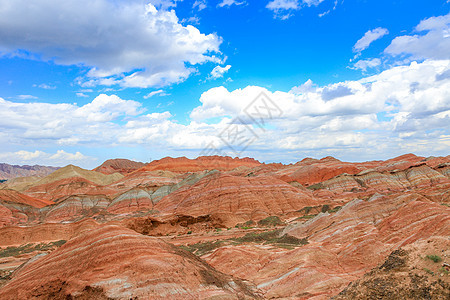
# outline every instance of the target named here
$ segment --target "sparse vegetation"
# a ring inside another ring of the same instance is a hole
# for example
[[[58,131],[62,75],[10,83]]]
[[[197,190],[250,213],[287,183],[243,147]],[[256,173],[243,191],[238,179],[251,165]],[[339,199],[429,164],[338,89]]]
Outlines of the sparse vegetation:
[[[330,210],[330,206],[326,204],[322,206],[321,211],[323,213],[328,212]]]
[[[325,188],[322,183],[316,183],[318,184],[314,184],[307,187],[307,189],[314,190],[312,191],[323,189]]]
[[[258,220],[258,224],[259,226],[272,227],[282,225],[284,224],[278,216],[270,216],[266,218],[259,221]]]
[[[307,207],[304,207],[300,210],[297,212],[304,212],[305,214],[309,214],[310,212],[313,208],[314,207],[309,206],[305,206]]]
[[[271,244],[277,246],[299,246],[308,244],[307,239],[299,239],[295,237],[285,234],[280,236],[282,229],[275,230],[259,233],[249,233],[242,237],[238,238],[234,238],[233,240],[239,243],[243,243],[250,242],[256,243]]]
[[[446,203],[441,203],[442,206],[450,207],[450,204]]]
[[[59,247],[66,243],[66,241],[64,240],[60,240],[58,241],[49,243],[45,243],[33,244],[32,243],[26,244],[16,247],[11,246],[4,249],[0,250],[0,257],[7,257],[16,256],[37,251],[49,251]]]
[[[441,262],[442,260],[442,258],[440,256],[436,255],[427,255],[426,258],[433,261],[435,263]]]
[[[439,270],[440,273],[445,273],[443,274],[449,275],[449,271],[445,268],[443,267],[442,266]]]
[[[198,256],[202,256],[203,255],[213,251],[213,250],[222,246],[224,242],[222,241],[216,241],[212,242],[208,241],[209,242],[198,243],[191,245],[187,246],[183,245],[179,247],[190,252]]]
[[[334,207],[335,208],[329,210],[328,212],[330,213],[334,213],[338,211],[343,207],[341,206],[338,206]]]
[[[424,268],[424,271],[432,275],[434,275],[434,272],[427,268]]]

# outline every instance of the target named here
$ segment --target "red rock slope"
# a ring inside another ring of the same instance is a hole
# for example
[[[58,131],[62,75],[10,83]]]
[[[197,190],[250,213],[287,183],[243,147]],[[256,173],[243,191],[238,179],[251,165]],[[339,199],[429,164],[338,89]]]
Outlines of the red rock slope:
[[[106,174],[120,173],[124,175],[128,174],[146,165],[144,164],[146,163],[138,162],[126,159],[111,159],[104,162],[104,163],[93,170],[101,173]]]
[[[104,226],[71,240],[61,247],[48,255],[31,260],[14,273],[12,278],[0,291],[0,299],[64,299],[80,297],[84,299],[106,299],[107,297],[125,299],[203,299],[208,298],[223,299],[254,298],[251,288],[243,282],[215,270],[192,254],[156,238],[141,235],[133,231],[115,226]]]
[[[271,176],[241,177],[229,175],[217,172],[205,177],[198,182],[191,186],[177,190],[159,201],[155,206],[156,210],[169,214],[195,216],[208,215],[221,216],[224,222],[229,226],[233,226],[237,223],[252,220],[258,220],[273,215],[281,215],[296,211],[306,206],[313,206],[318,205],[318,201],[313,198],[310,191],[299,189]]]
[[[196,172],[206,170],[230,170],[242,166],[253,167],[261,165],[261,163],[251,158],[233,158],[226,156],[202,156],[195,159],[189,159],[185,157],[173,158],[168,157],[158,160],[153,161],[141,169],[146,171],[163,170],[181,173],[190,172]]]

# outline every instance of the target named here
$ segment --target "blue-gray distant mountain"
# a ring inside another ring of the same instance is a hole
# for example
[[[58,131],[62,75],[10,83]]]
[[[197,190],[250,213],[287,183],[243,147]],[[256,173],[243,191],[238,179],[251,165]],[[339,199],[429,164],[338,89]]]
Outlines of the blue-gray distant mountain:
[[[0,163],[0,180],[16,178],[17,177],[35,176],[44,177],[48,175],[58,169],[60,168],[58,167],[45,166],[35,165],[32,166],[26,165],[21,166],[17,165],[12,165],[4,163]]]

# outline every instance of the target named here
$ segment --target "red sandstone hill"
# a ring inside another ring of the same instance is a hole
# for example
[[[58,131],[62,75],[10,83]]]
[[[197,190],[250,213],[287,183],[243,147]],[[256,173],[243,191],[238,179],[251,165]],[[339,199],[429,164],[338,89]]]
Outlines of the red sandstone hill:
[[[21,193],[14,190],[4,189],[0,189],[0,200],[9,202],[29,205],[36,208],[40,208],[51,204],[54,202],[39,199],[25,195]]]
[[[319,159],[305,159],[295,164],[261,164],[255,160],[224,157],[179,158],[156,161],[124,176],[117,173],[108,175],[71,166],[59,170],[37,182],[26,178],[14,180],[0,188],[0,233],[0,299],[27,298],[131,298],[232,298],[261,296],[267,298],[326,299],[333,296],[363,299],[379,296],[384,290],[377,285],[380,281],[387,289],[403,291],[400,296],[432,287],[429,291],[440,293],[445,289],[450,277],[426,260],[424,255],[440,255],[444,263],[450,263],[447,243],[450,233],[450,156],[424,158],[409,154],[384,161],[349,163],[330,157]],[[407,265],[396,269],[378,268],[398,258],[389,258],[396,250],[414,251],[400,257]],[[49,242],[74,239],[45,257],[41,250]],[[197,258],[162,241],[167,241],[195,252]],[[235,278],[249,280],[256,288],[243,283]],[[20,268],[16,268],[35,255],[41,254]],[[429,242],[436,253],[426,252]],[[24,248],[32,251],[21,255]],[[414,277],[404,274],[412,270]],[[213,268],[203,265],[206,260]],[[341,292],[351,282],[346,291]]]
[[[145,163],[139,162],[134,161],[126,159],[109,159],[111,160],[107,160],[102,164],[93,170],[104,174],[108,174],[119,173],[123,175],[125,175],[145,166]]]
[[[156,210],[166,213],[178,215],[185,215],[197,217],[203,215],[209,215],[222,216],[225,225],[232,226],[238,223],[253,220],[259,220],[272,215],[284,215],[299,210],[304,207],[318,205],[320,202],[313,198],[310,191],[299,189],[271,176],[243,177],[234,176],[221,173],[214,173],[205,177],[193,185],[188,187],[177,190],[159,201],[155,206]]]
[[[331,215],[327,213],[319,215],[309,221],[288,226],[280,235],[286,234],[301,239],[306,238],[309,244],[287,251],[274,251],[258,245],[248,244],[221,247],[211,253],[201,257],[215,268],[225,273],[254,282],[266,298],[276,298],[325,299],[338,293],[350,282],[357,279],[374,267],[383,262],[392,251],[415,242],[433,237],[447,238],[450,233],[450,209],[430,201],[424,197],[417,195],[405,195],[400,194],[385,197],[375,196],[367,201],[355,200],[349,203],[337,213]],[[448,251],[448,242],[439,247],[435,253],[442,255],[442,251]],[[433,254],[424,251],[421,255]]]
[[[206,170],[217,170],[224,171],[233,169],[242,166],[253,167],[261,165],[261,163],[254,159],[246,157],[247,158],[233,158],[226,156],[202,156],[195,159],[189,159],[185,157],[173,158],[168,157],[158,160],[153,161],[139,170],[146,171],[163,170],[180,173],[191,172],[196,172]]]
[[[83,299],[109,299],[113,298],[126,299],[236,299],[255,298],[252,288],[242,281],[217,271],[194,255],[156,238],[143,236],[133,231],[115,226],[104,226],[74,238],[57,250],[45,256],[32,259],[13,274],[11,281],[0,290],[0,299],[69,299],[81,297]]]

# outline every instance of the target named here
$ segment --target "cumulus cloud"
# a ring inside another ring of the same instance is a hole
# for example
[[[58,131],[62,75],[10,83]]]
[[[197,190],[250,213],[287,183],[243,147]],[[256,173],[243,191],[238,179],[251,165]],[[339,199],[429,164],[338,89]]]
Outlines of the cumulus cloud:
[[[337,155],[342,158],[371,159],[420,150],[425,154],[444,154],[449,152],[450,94],[450,65],[448,60],[427,61],[394,67],[378,74],[355,81],[345,81],[323,86],[316,85],[310,80],[288,92],[272,91],[260,86],[248,86],[241,89],[229,90],[222,86],[209,89],[200,96],[200,105],[191,110],[190,117],[185,123],[178,123],[170,112],[145,112],[140,103],[132,100],[124,100],[114,95],[100,95],[91,102],[81,106],[75,104],[17,103],[0,99],[0,144],[18,147],[37,147],[43,144],[53,147],[74,146],[99,146],[103,147],[147,145],[153,149],[159,149],[166,154],[185,154],[189,151],[198,155],[202,149],[212,143],[218,149],[228,149],[232,142],[224,140],[221,134],[231,129],[242,134],[244,141],[251,139],[252,143],[244,154],[263,159],[279,159],[297,157],[301,155]],[[249,117],[246,110],[249,106],[257,109],[262,113],[259,121]],[[266,114],[266,105],[272,103],[283,113]],[[255,101],[262,95],[267,96],[266,103]],[[260,127],[261,119],[265,126]]]
[[[7,163],[14,164],[24,164],[33,165],[37,164],[44,165],[60,166],[64,166],[68,164],[77,164],[95,160],[96,159],[92,157],[86,156],[79,152],[74,153],[70,153],[63,150],[57,150],[56,153],[49,153],[37,150],[33,152],[24,150],[19,150],[21,151],[0,153],[0,160]]]
[[[358,53],[366,49],[370,46],[370,44],[376,40],[381,38],[389,33],[387,29],[379,27],[372,30],[367,31],[362,38],[357,41],[353,48],[354,52]]]
[[[213,88],[202,94],[200,101],[203,104],[192,111],[191,118],[197,122],[220,118],[227,119],[237,116],[245,116],[245,108],[263,91],[283,112],[282,117],[266,119],[276,128],[259,133],[259,140],[253,145],[257,148],[280,153],[284,150],[318,151],[325,155],[331,151],[342,154],[350,149],[369,152],[384,151],[392,151],[396,153],[403,151],[416,151],[407,147],[428,140],[428,153],[439,150],[443,153],[449,150],[447,125],[450,121],[450,78],[445,76],[450,68],[449,61],[427,61],[420,64],[416,63],[392,68],[374,76],[364,78],[358,81],[347,81],[320,87],[309,81],[300,87],[292,88],[289,93],[278,91],[272,92],[262,87],[255,86],[229,91],[224,87]]]
[[[45,144],[52,145],[73,145],[87,143],[101,145],[105,143],[114,143],[117,132],[121,127],[113,122],[142,113],[141,103],[131,100],[124,100],[114,95],[101,94],[88,104],[81,106],[66,103],[54,104],[38,102],[30,103],[15,103],[0,98],[0,131],[4,134],[0,134],[0,143],[25,144],[32,146]]]
[[[408,56],[410,60],[433,59],[450,59],[450,12],[449,14],[442,16],[428,18],[421,21],[415,28],[415,31],[419,34],[399,36],[395,38],[388,47],[383,51],[387,54],[395,56],[402,55]]]
[[[10,1],[0,0],[0,55],[14,55],[23,50],[30,54],[29,58],[53,61],[62,65],[82,65],[89,69],[88,73],[77,81],[80,85],[86,86],[118,84],[125,87],[149,87],[169,85],[186,79],[195,69],[195,65],[211,61],[216,63],[220,61],[218,57],[221,40],[216,34],[203,34],[195,27],[190,25],[184,26],[180,23],[174,11],[162,9],[175,5],[177,1],[158,1],[158,10],[153,4],[140,1],[74,0],[63,1],[53,0],[39,0],[32,3],[25,0]]]
[[[218,66],[217,66],[211,71],[210,78],[215,79],[223,77],[226,72],[228,72],[231,67],[231,65],[228,65],[224,67]]]

